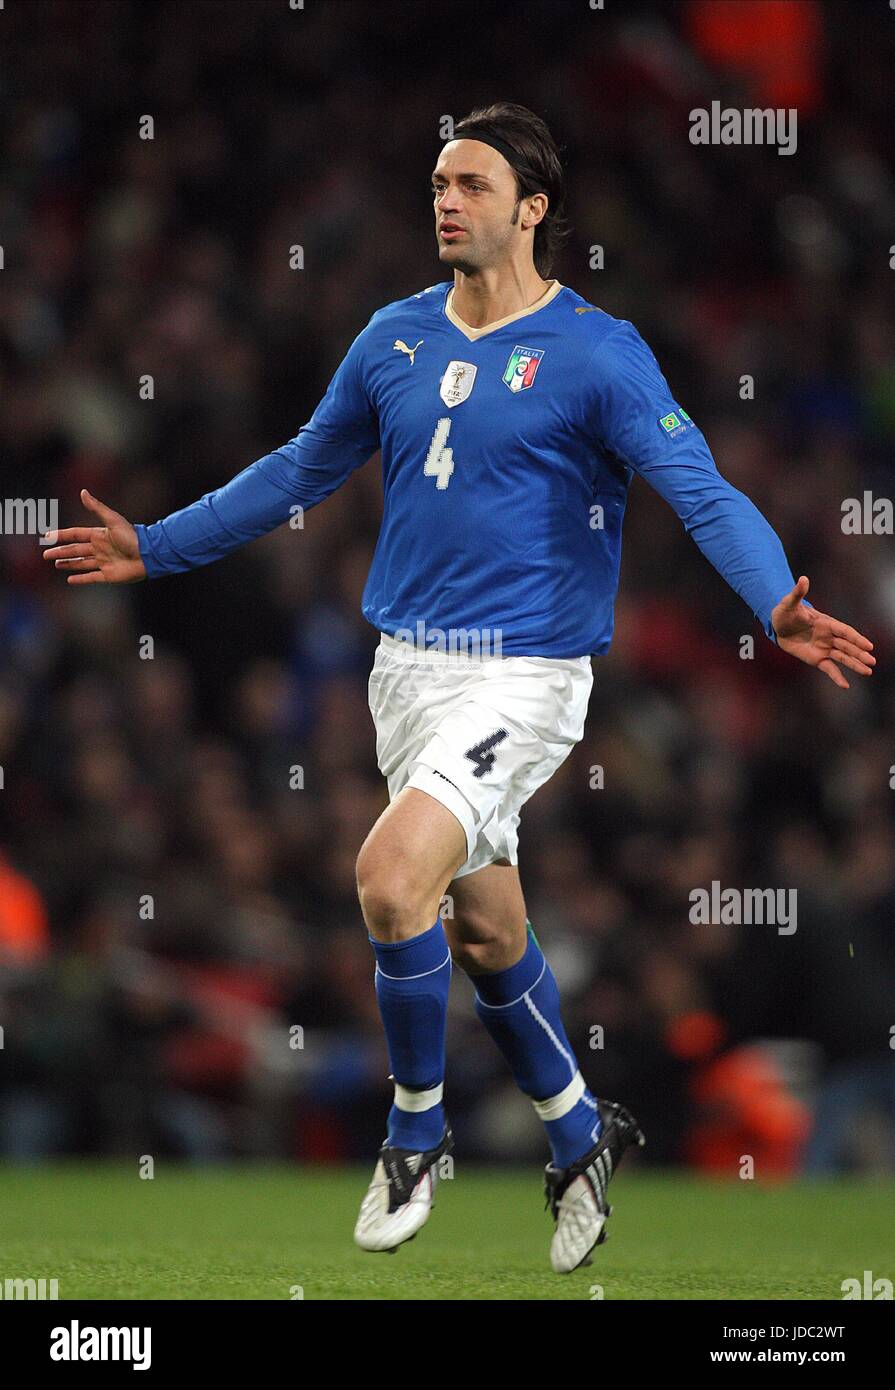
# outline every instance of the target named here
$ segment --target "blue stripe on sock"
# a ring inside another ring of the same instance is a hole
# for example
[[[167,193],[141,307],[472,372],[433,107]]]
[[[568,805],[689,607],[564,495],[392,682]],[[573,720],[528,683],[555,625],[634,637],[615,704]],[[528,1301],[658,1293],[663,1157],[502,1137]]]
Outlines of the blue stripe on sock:
[[[525,953],[519,961],[502,971],[472,977],[476,992],[475,1010],[506,1059],[521,1090],[534,1100],[546,1100],[564,1091],[577,1073],[578,1065],[562,1023],[558,986],[533,934],[529,931]],[[566,1116],[544,1123],[554,1162],[564,1167],[585,1154],[595,1144],[600,1125],[595,1098],[587,1091]]]

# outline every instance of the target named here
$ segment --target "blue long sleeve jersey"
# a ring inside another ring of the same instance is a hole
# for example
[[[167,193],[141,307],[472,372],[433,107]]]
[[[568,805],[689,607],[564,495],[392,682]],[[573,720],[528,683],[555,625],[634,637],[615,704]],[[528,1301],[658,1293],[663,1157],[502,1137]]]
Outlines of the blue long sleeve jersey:
[[[249,466],[221,487],[157,523],[135,527],[149,578],[209,563],[325,499],[381,447],[385,510],[362,601],[363,614],[374,627],[392,635],[421,630],[499,632],[502,654],[565,657],[604,653],[610,644],[619,571],[622,521],[632,476],[638,472],[671,505],[704,554],[753,611],[772,640],[771,609],[795,584],[780,541],[758,509],[719,474],[703,434],[674,399],[653,354],[631,323],[613,318],[556,280],[531,308],[476,330],[464,324],[452,309],[449,281],[378,309],[354,340],[311,418],[288,443]]]

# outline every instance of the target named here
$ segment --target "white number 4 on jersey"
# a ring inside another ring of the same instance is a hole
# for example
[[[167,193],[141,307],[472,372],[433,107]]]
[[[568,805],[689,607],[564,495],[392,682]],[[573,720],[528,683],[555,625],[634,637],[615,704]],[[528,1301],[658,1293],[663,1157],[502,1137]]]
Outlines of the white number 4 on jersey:
[[[424,475],[436,477],[436,488],[441,491],[447,488],[454,469],[452,450],[445,446],[451,429],[451,418],[443,417],[438,422],[429,448],[424,467]]]

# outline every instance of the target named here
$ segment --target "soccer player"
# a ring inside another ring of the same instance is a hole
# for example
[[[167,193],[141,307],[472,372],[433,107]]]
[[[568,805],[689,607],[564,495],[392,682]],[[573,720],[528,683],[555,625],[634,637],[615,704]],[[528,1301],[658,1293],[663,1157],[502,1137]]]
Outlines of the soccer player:
[[[631,323],[613,318],[549,275],[562,234],[563,172],[555,144],[543,121],[521,105],[502,103],[470,113],[440,151],[432,177],[437,254],[451,278],[377,310],[349,348],[312,417],[295,438],[191,505],[153,524],[135,526],[84,491],[81,498],[99,524],[60,531],[47,554],[75,585],[155,578],[213,561],[325,499],[381,447],[384,515],[363,598],[363,614],[381,634],[368,687],[379,761],[391,802],[372,828],[356,860],[359,900],[375,958],[375,983],[395,1087],[386,1133],[354,1237],[365,1250],[392,1250],[415,1235],[430,1214],[440,1158],[453,1143],[444,1107],[445,1021],[452,961],[472,978],[479,1017],[544,1124],[551,1153],[545,1183],[555,1225],[550,1260],[557,1273],[575,1270],[605,1236],[608,1184],[627,1147],[644,1142],[637,1121],[620,1105],[592,1095],[563,1028],[556,982],[528,919],[518,871],[517,836],[521,807],[581,740],[593,677],[591,658],[610,646],[622,522],[631,477],[638,472],[669,502],[703,553],[757,616],[769,639],[847,690],[841,667],[867,677],[876,661],[865,636],[807,604],[808,578],[794,580],[778,537],[752,503],[720,476],[701,431],[673,396],[649,348]],[[454,916],[439,916],[444,893],[452,896]]]

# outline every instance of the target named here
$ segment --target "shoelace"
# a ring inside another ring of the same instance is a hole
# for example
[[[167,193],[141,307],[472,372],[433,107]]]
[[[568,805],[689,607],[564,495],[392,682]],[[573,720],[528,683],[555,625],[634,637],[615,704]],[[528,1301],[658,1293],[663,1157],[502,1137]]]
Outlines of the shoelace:
[[[369,1200],[373,1194],[384,1188],[390,1193],[391,1187],[391,1182],[387,1175],[378,1180],[372,1179],[369,1185],[367,1195],[365,1201]],[[410,1173],[413,1179],[413,1183],[408,1201],[412,1200],[415,1191],[425,1171],[429,1171],[421,1166],[416,1174]]]

